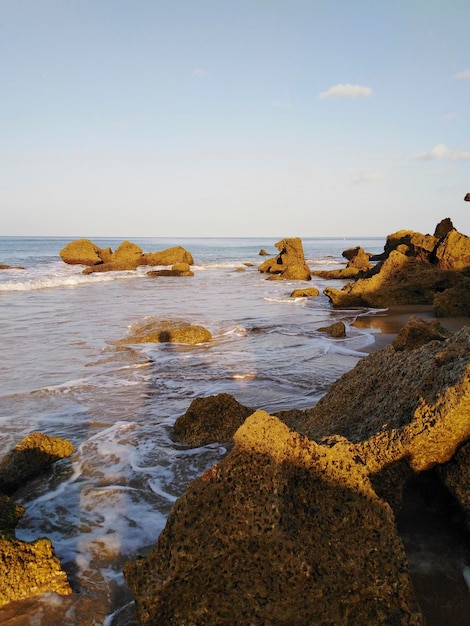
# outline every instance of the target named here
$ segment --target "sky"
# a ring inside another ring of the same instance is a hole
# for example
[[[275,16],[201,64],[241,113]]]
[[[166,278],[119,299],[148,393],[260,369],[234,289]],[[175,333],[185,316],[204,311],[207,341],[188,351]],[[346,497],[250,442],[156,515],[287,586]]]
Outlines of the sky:
[[[470,236],[470,203],[462,201],[470,186],[470,3],[466,0],[151,0],[0,0],[0,235],[27,236],[192,237],[340,237],[385,236],[403,228],[431,234],[440,220],[448,216],[459,231]]]

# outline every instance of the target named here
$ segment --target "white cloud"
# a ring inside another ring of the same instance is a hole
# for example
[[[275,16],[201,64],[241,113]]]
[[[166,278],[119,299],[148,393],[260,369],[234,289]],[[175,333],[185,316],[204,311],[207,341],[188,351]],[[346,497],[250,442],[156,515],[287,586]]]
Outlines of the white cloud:
[[[288,110],[292,109],[292,106],[290,102],[284,102],[277,100],[276,100],[272,102],[272,106],[279,108]]]
[[[438,144],[429,151],[419,154],[415,158],[419,160],[434,160],[438,159],[461,160],[470,160],[470,152],[460,152],[451,150],[443,144]]]
[[[198,77],[203,77],[207,76],[207,71],[204,69],[200,68],[196,68],[192,70],[192,75]]]
[[[353,178],[353,182],[357,184],[371,182],[375,182],[383,179],[383,175],[377,171],[369,169],[370,170],[365,170],[357,173]]]
[[[454,75],[454,79],[466,79],[470,78],[470,69],[468,69]]]
[[[369,96],[372,94],[372,90],[370,87],[366,86],[347,84],[338,84],[319,94],[318,99],[335,98],[343,98],[341,97],[355,98],[359,96]]]

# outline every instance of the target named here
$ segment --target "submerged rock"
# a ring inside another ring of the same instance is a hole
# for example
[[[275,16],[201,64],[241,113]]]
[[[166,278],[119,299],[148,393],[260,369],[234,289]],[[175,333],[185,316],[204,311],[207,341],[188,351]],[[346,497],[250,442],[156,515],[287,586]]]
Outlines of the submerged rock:
[[[290,297],[294,298],[303,297],[315,297],[319,295],[319,291],[317,288],[313,287],[312,288],[296,289],[291,292]]]
[[[206,342],[212,340],[212,335],[208,329],[198,325],[192,325],[183,321],[154,320],[141,322],[133,326],[129,336],[116,342],[115,345],[125,345],[139,343],[185,343],[194,344]]]
[[[343,321],[338,321],[326,327],[322,327],[318,328],[318,331],[328,333],[331,337],[338,338],[342,338],[346,336],[346,327]]]

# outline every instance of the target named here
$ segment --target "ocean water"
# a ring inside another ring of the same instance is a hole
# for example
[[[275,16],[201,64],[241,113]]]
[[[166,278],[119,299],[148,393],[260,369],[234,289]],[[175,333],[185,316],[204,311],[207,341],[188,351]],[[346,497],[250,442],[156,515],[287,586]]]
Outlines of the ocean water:
[[[333,310],[322,292],[326,285],[342,286],[342,281],[327,281],[313,277],[311,283],[269,280],[256,269],[265,258],[258,254],[262,248],[275,256],[275,239],[182,239],[134,238],[146,253],[182,244],[195,259],[194,277],[146,277],[147,267],[131,272],[82,274],[83,267],[64,264],[58,253],[72,238],[27,238],[0,237],[0,263],[25,267],[0,271],[0,451],[6,452],[33,430],[70,439],[76,452],[24,487],[15,497],[27,510],[17,529],[18,538],[29,541],[45,536],[51,539],[75,593],[65,598],[51,594],[0,608],[0,623],[12,626],[61,624],[118,626],[134,625],[131,598],[122,575],[124,562],[148,551],[163,528],[173,502],[183,493],[188,483],[227,453],[223,443],[192,449],[178,443],[171,434],[174,421],[186,411],[193,399],[228,392],[244,405],[269,411],[312,407],[332,383],[367,353],[380,330],[354,323],[360,317],[379,313],[371,310]],[[150,320],[182,320],[207,327],[214,336],[211,342],[195,346],[179,344],[147,344],[116,346],[115,342],[127,336],[133,325]],[[333,239],[302,238],[306,261],[311,269],[332,269],[345,266],[342,250],[359,245],[373,254],[383,251],[385,239]],[[346,323],[347,337],[335,340],[317,329],[340,319]],[[321,292],[317,298],[291,298],[292,290],[302,286],[316,286]],[[91,238],[98,246],[116,248],[123,240]]]

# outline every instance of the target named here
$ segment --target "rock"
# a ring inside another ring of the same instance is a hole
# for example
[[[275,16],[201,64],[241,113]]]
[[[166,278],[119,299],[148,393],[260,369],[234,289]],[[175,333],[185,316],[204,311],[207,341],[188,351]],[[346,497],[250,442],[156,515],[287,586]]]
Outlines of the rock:
[[[180,246],[176,246],[164,250],[151,253],[142,254],[141,265],[147,265],[156,266],[160,265],[167,266],[183,263],[193,265],[194,261],[191,253]]]
[[[87,239],[80,239],[68,243],[59,253],[63,261],[68,264],[80,264],[90,266],[94,266],[102,263],[110,257],[111,251],[109,248],[105,250],[100,248]]]
[[[266,260],[259,266],[258,270],[262,273],[266,273],[270,274],[270,279],[301,280],[311,280],[310,270],[305,262],[302,243],[300,238],[293,238],[291,239],[284,239],[276,243],[275,247],[279,250],[279,254],[274,258]]]
[[[451,287],[441,292],[437,292],[434,297],[433,304],[433,308],[436,316],[441,318],[446,317],[470,317],[470,280],[466,280],[463,284],[458,287]]]
[[[448,331],[436,320],[424,320],[420,317],[416,316],[411,316],[406,324],[400,330],[398,334],[392,343],[393,346],[396,351],[413,350],[420,347],[433,340],[442,341],[453,335]]]
[[[0,463],[0,607],[10,602],[50,592],[65,595],[72,593],[66,576],[55,554],[50,541],[44,538],[31,543],[24,542],[15,538],[15,528],[24,511],[24,507],[15,503],[7,494],[12,493],[55,461],[70,455],[73,450],[72,444],[66,440],[55,438],[39,433],[33,433],[21,441],[12,451],[6,454]]]
[[[407,230],[402,230],[387,236],[383,254],[372,255],[370,260],[383,260],[387,259],[391,252],[399,248],[402,253],[424,261],[429,261],[437,244],[439,243],[438,237],[429,235],[424,235],[418,232]]]
[[[125,565],[124,574],[135,599],[137,618],[142,626],[176,624],[249,624],[253,625],[318,624],[422,624],[407,571],[407,563],[391,510],[374,492],[363,464],[357,462],[350,442],[340,442],[331,447],[319,445],[291,431],[276,418],[259,410],[247,419],[235,435],[235,447],[224,460],[191,483],[186,492],[173,506],[166,526],[149,556]]]
[[[197,398],[192,401],[186,413],[177,419],[174,425],[174,431],[177,438],[185,444],[196,447],[215,442],[226,442],[231,441],[235,432],[243,423],[248,416],[253,413],[253,409],[244,406],[238,402],[230,394],[222,393],[215,396],[211,396],[207,398]]]
[[[259,255],[262,256],[270,256],[270,255],[266,250],[262,249],[259,251]]]
[[[137,245],[128,241],[123,241],[113,253],[109,262],[115,265],[124,266],[130,270],[134,269],[141,264],[142,253],[142,249]]]
[[[449,232],[453,230],[454,228],[453,224],[450,218],[447,217],[440,221],[436,228],[435,227],[434,237],[441,239],[446,236]]]
[[[153,320],[136,324],[132,327],[130,336],[116,342],[115,345],[124,345],[140,343],[185,343],[194,344],[206,342],[212,340],[212,335],[208,329],[198,325],[194,325],[181,321]]]
[[[190,271],[190,265],[186,263],[177,263],[169,270],[153,270],[146,273],[146,275],[150,277],[167,276],[194,276],[194,272]]]
[[[43,594],[48,592],[63,595],[68,595],[72,593],[70,586],[57,558],[54,553],[51,543],[48,539],[39,539],[30,544],[16,539],[5,539],[0,536],[0,607],[11,602]]]
[[[419,473],[448,462],[459,448],[470,436],[470,326],[444,340],[435,340],[430,331],[430,341],[413,350],[398,350],[392,345],[375,352],[358,362],[355,368],[333,383],[324,397],[312,408],[305,411],[305,418],[298,431],[316,441],[334,434],[357,444],[356,451],[374,478],[374,485],[387,500],[398,501],[401,494],[392,493],[386,494],[386,485],[381,484],[381,474],[385,469],[388,482],[394,469],[402,475],[403,463],[410,472]],[[416,326],[413,320],[409,327]],[[432,331],[435,324],[429,323]],[[404,485],[395,485],[399,489]]]
[[[470,201],[470,193],[467,193],[464,198],[464,201]]]
[[[294,298],[305,297],[315,297],[319,295],[319,291],[317,288],[313,287],[312,288],[294,289],[290,295],[290,297]]]
[[[322,327],[318,328],[318,331],[328,333],[331,337],[338,338],[342,338],[346,337],[346,328],[344,322],[338,321],[327,327]]]
[[[347,268],[354,268],[359,270],[364,271],[371,268],[372,266],[369,259],[371,255],[365,252],[362,247],[358,246],[357,247],[343,251],[342,255],[348,260]]]
[[[313,270],[311,274],[327,280],[332,279],[355,279],[364,273],[357,268],[351,267],[344,267],[346,268],[331,270]]]
[[[0,538],[10,538],[14,537],[14,530],[18,522],[24,516],[24,507],[14,502],[9,496],[0,493]]]
[[[455,497],[466,516],[467,527],[470,529],[470,442],[468,442],[460,448],[449,462],[439,468],[439,472],[442,479],[447,488]]]
[[[25,268],[21,266],[11,266],[3,264],[0,264],[0,270],[14,269],[19,270],[24,270]]]
[[[433,264],[442,269],[458,271],[470,267],[470,238],[462,234],[455,230],[451,230],[439,243],[436,247],[434,253],[435,260]]]
[[[465,277],[459,273],[448,270],[444,270],[422,260],[402,254],[396,250],[392,250],[388,257],[374,268],[367,277],[348,283],[340,290],[328,287],[323,291],[335,307],[344,308],[363,306],[382,308],[394,305],[405,304],[425,304],[432,305],[436,294],[448,288],[461,286],[465,281]]]
[[[26,437],[11,451],[0,460],[0,493],[11,495],[26,482],[43,471],[53,463],[72,454],[73,446],[70,442],[64,439],[51,437],[35,431]]]

